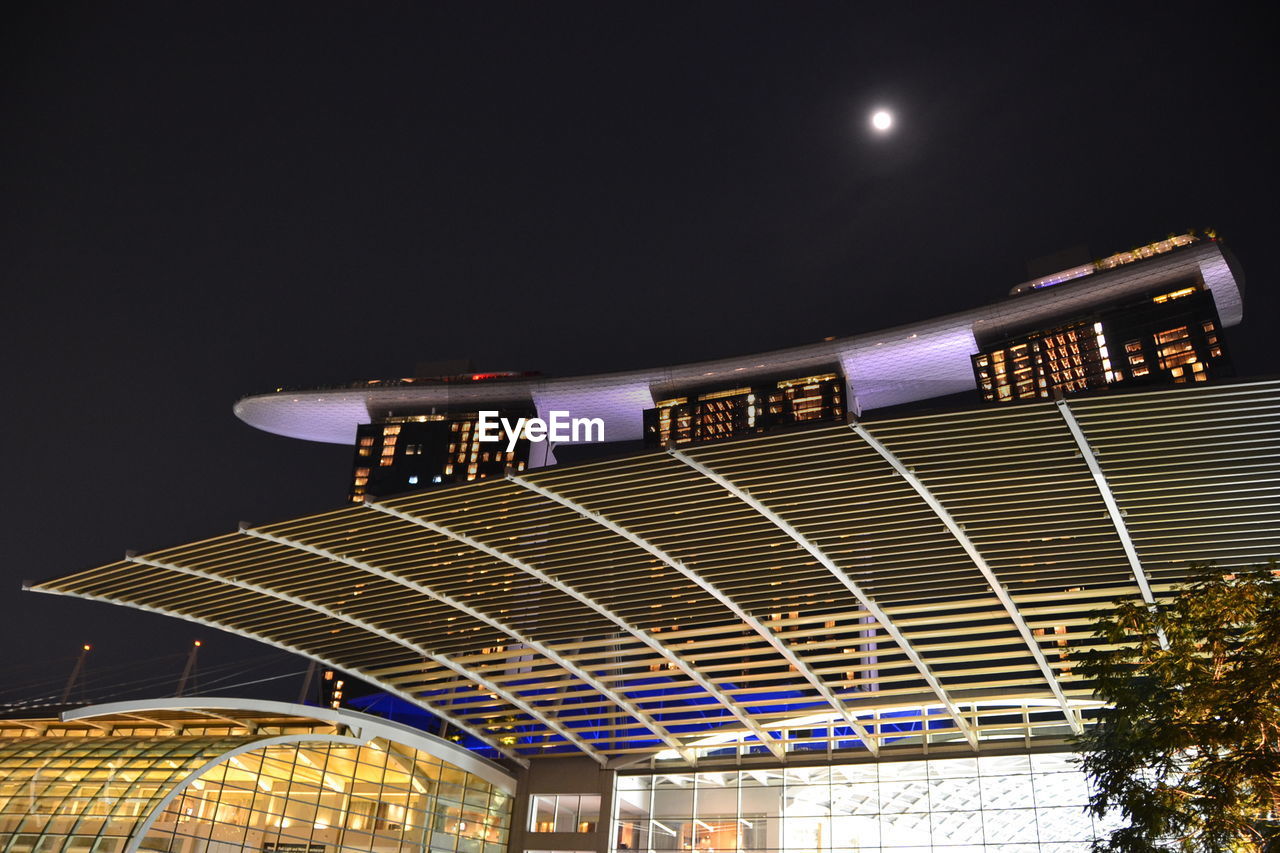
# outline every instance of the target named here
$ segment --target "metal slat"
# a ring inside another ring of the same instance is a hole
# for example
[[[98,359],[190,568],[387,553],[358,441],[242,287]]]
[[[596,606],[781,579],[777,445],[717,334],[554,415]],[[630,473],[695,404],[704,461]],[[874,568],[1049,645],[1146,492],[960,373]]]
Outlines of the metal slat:
[[[455,672],[466,680],[475,682],[538,722],[546,728],[559,734],[602,765],[607,764],[607,758],[570,729],[535,708],[516,695],[478,673],[460,665],[448,657],[437,654],[407,639],[357,618],[331,610],[326,607],[289,594],[276,591],[247,582],[177,565],[153,561],[141,556],[134,556],[132,561],[159,569],[201,577],[212,581],[242,588],[271,598],[275,598],[347,623],[400,645],[439,665]]]
[[[571,500],[514,474],[508,474],[509,480],[573,510],[628,540],[679,572],[723,604],[764,639],[792,666],[805,678],[859,736],[871,753],[878,754],[879,747],[852,713],[821,678],[779,637],[770,629],[743,609],[720,590],[661,549],[623,527]]]
[[[880,442],[859,422],[850,427],[861,438],[901,475],[930,507],[973,561],[988,583],[1017,628],[1059,704],[1068,723],[1076,734],[1083,733],[1083,727],[1078,717],[1073,711],[1059,684],[1057,677],[1030,629],[1007,592],[965,532],[955,521],[947,510],[930,491],[885,445]]]
[[[530,636],[464,603],[424,585],[381,569],[371,564],[330,551],[263,531],[245,527],[243,533],[321,556],[400,584],[404,587],[441,603],[502,632],[554,662],[608,698],[626,713],[641,721],[665,744],[688,758],[687,749],[664,726],[630,700],[599,681],[596,677]]]
[[[375,502],[369,502],[370,508],[418,525],[500,560],[569,595],[622,628],[681,670],[719,702],[778,757],[782,757],[781,747],[754,720],[717,686],[644,630],[631,624],[607,608],[568,585],[546,574],[534,566],[511,556],[478,540],[421,517],[402,512]]]

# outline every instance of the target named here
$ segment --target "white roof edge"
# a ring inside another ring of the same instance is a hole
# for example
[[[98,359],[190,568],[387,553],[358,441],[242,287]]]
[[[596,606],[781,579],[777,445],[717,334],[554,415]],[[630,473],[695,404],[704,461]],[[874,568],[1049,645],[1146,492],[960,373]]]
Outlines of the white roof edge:
[[[412,747],[475,775],[511,795],[516,792],[516,779],[501,766],[459,745],[410,726],[356,711],[314,707],[280,701],[229,697],[170,697],[96,704],[68,710],[60,716],[64,722],[90,719],[103,716],[161,710],[184,711],[218,710],[287,715],[343,725],[357,731],[367,741],[375,737]]]

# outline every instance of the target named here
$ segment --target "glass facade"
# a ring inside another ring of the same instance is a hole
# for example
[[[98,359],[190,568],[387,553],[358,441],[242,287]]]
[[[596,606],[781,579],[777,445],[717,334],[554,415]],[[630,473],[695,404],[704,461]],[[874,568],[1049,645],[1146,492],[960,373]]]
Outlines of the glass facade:
[[[509,451],[506,440],[481,442],[476,426],[479,416],[476,410],[388,417],[358,427],[349,500],[355,503],[361,503],[366,497],[381,497],[434,486],[503,476],[508,468],[523,472],[529,463],[530,441],[522,436]],[[537,416],[532,408],[507,406],[501,409],[501,416],[512,420]]]
[[[988,347],[972,357],[975,377],[984,401],[1000,403],[1047,398],[1110,387],[1121,383],[1138,384],[1160,381],[1176,384],[1199,382],[1233,374],[1219,334],[1220,323],[1211,292],[1194,282],[1054,328],[1033,331]]]
[[[217,756],[257,740],[248,736],[166,738],[56,737],[0,739],[0,850],[4,853],[116,853],[166,795],[186,777]]]
[[[296,742],[255,746],[256,737],[92,738],[23,738],[0,741],[0,853],[119,853],[140,832],[166,796],[203,765],[216,762],[173,797],[146,830],[139,849],[169,853],[336,853],[340,851],[439,851],[443,853],[499,853],[506,849],[511,809],[509,795],[480,778],[424,752],[378,739],[359,746],[302,737]]]
[[[785,379],[763,385],[723,388],[660,401],[655,408],[643,411],[645,443],[651,447],[669,447],[737,437],[764,432],[778,427],[813,421],[841,422],[845,419],[844,380],[840,374],[833,372],[810,376]]]
[[[852,851],[979,853],[1070,853],[1088,850],[1091,839],[1112,827],[1095,822],[1083,810],[1089,791],[1070,754],[1051,754],[926,760],[779,769],[676,773],[619,777],[614,850],[667,851],[829,853]]]

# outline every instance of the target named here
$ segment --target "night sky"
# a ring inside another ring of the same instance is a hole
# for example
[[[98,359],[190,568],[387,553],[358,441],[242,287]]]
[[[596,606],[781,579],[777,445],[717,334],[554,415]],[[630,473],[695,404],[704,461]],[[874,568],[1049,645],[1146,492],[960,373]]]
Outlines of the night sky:
[[[0,584],[0,702],[58,693],[82,642],[93,642],[91,696],[173,690],[189,643],[203,638],[202,683],[255,679],[305,666],[246,640],[118,607],[21,592],[19,586],[145,551],[343,504],[351,451],[268,435],[237,421],[230,408],[238,396],[277,388],[407,375],[420,360],[468,357],[479,367],[571,375],[748,353],[881,328],[989,302],[1027,277],[1027,260],[1085,243],[1096,258],[1190,228],[1216,227],[1247,273],[1244,325],[1227,334],[1241,375],[1277,374],[1277,80],[1270,27],[1222,4],[1128,6],[1045,3],[1037,13],[1013,4],[626,3],[40,3],[8,11],[0,32],[0,243],[7,370],[3,562]],[[894,132],[875,137],[867,119],[880,104],[896,112]],[[296,694],[296,678],[252,687]]]

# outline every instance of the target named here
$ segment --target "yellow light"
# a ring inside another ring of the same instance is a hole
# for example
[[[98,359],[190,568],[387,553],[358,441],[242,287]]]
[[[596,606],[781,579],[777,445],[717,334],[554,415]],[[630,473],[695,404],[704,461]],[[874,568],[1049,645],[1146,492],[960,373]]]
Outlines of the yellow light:
[[[1196,292],[1196,287],[1187,287],[1174,291],[1159,295],[1153,298],[1153,302],[1158,303],[1162,303],[1187,296]]]

